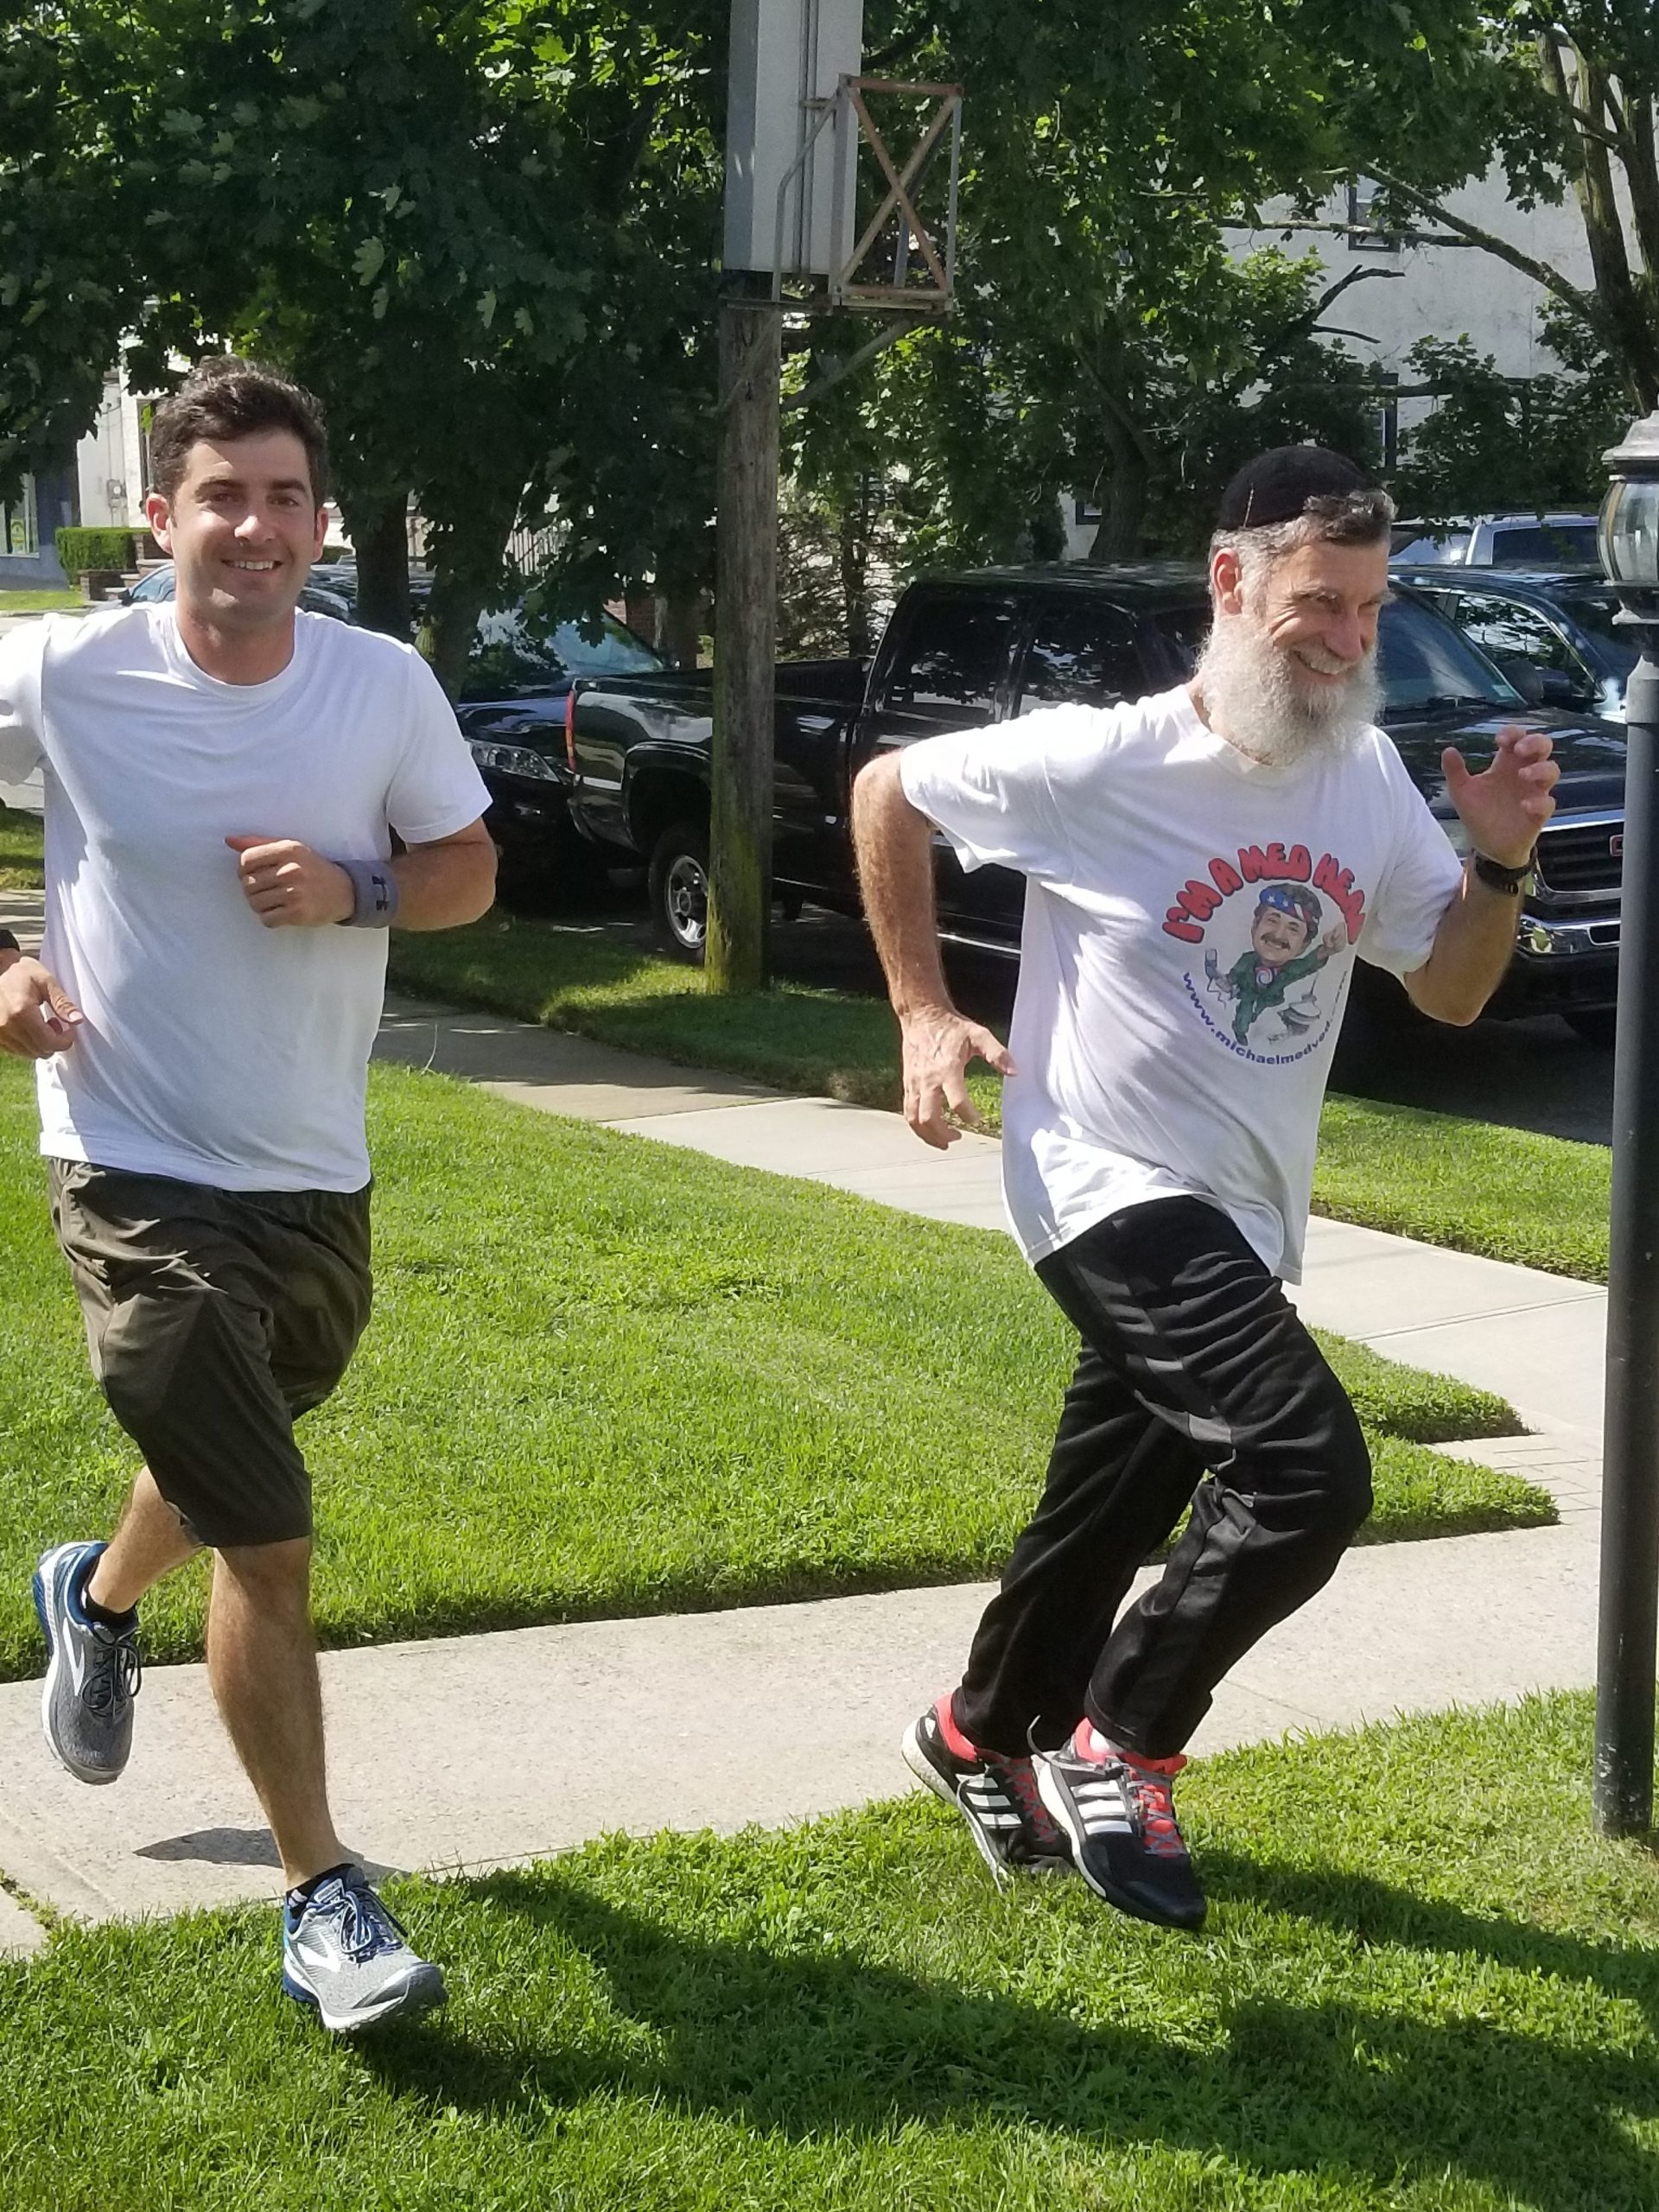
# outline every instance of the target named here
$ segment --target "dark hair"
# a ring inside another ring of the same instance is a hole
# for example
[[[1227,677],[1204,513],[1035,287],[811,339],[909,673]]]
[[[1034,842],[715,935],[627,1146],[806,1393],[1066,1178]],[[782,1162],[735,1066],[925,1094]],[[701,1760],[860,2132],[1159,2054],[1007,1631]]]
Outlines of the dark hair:
[[[222,355],[198,363],[175,392],[156,407],[150,430],[150,467],[153,489],[171,500],[185,474],[191,448],[203,440],[232,441],[273,431],[289,431],[304,444],[315,504],[322,505],[328,490],[327,441],[320,404],[306,389],[266,365]]]

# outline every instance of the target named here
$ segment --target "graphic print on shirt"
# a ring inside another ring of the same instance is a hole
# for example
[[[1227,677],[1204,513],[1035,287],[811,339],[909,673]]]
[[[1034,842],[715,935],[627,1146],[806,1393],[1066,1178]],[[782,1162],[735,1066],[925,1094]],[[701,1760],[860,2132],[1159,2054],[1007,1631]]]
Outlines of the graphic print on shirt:
[[[1179,890],[1161,925],[1165,934],[1202,951],[1182,979],[1188,999],[1212,1034],[1241,1057],[1268,1064],[1302,1060],[1321,1046],[1338,1016],[1350,962],[1344,957],[1363,926],[1365,894],[1336,855],[1315,855],[1304,843],[1238,847],[1233,857],[1215,856]]]

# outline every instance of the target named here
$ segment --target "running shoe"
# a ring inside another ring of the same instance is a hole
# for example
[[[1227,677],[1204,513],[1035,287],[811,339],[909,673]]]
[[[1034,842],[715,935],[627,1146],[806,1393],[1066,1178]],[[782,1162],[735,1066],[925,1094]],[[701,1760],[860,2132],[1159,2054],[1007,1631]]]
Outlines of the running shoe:
[[[308,1897],[291,1897],[284,1903],[282,1940],[282,1987],[294,1999],[317,2011],[323,2026],[333,2033],[353,2034],[398,2015],[410,2015],[443,2003],[447,1993],[441,1970],[414,1953],[399,1923],[374,1891],[359,1867],[348,1866],[324,1876]]]
[[[1112,1746],[1084,1719],[1059,1749],[1034,1755],[1038,1786],[1045,1803],[1070,1841],[1072,1858],[1087,1884],[1102,1897],[1132,1916],[1165,1926],[1194,1931],[1203,1924],[1207,1907],[1177,1821],[1173,1802],[1173,1783],[1186,1764],[1184,1755],[1154,1760]]]
[[[42,1726],[48,1748],[70,1774],[87,1784],[105,1784],[117,1781],[128,1762],[131,1745],[133,1701],[142,1681],[135,1611],[115,1627],[89,1619],[82,1607],[82,1592],[105,1544],[85,1541],[62,1545],[41,1556],[33,1579],[34,1602],[47,1643],[48,1664],[42,1690]]]
[[[1066,1841],[1039,1796],[1030,1757],[1008,1757],[980,1750],[968,1742],[955,1722],[948,1693],[907,1729],[901,1747],[909,1768],[931,1791],[961,1812],[994,1878],[1001,1885],[1011,1869],[1043,1873],[1062,1871],[1070,1864]]]

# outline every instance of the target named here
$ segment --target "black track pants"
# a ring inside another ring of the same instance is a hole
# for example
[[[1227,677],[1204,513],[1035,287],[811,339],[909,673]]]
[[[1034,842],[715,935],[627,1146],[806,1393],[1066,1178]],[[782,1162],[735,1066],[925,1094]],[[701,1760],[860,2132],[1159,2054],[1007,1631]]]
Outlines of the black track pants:
[[[1084,1339],[1039,1503],[977,1631],[954,1710],[970,1741],[1009,1754],[1058,1741],[1085,1713],[1103,1734],[1151,1758],[1179,1751],[1210,1707],[1214,1688],[1244,1651],[1325,1585],[1371,1505],[1370,1455],[1347,1396],[1281,1289],[1227,1216],[1203,1200],[1179,1198],[1139,1205],[1096,1225],[1039,1264],[1037,1273]],[[1120,1620],[1117,1613],[1135,1573],[1192,1503],[1192,1516],[1160,1580]]]

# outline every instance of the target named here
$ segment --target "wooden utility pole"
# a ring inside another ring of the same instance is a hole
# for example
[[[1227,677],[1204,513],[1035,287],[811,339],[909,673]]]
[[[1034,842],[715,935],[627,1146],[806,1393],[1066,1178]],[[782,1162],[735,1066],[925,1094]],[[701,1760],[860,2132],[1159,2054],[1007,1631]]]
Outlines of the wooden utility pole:
[[[728,275],[719,312],[720,422],[716,533],[716,613],[707,988],[720,994],[764,988],[768,980],[774,718],[775,615],[781,321],[768,278],[743,271]]]

